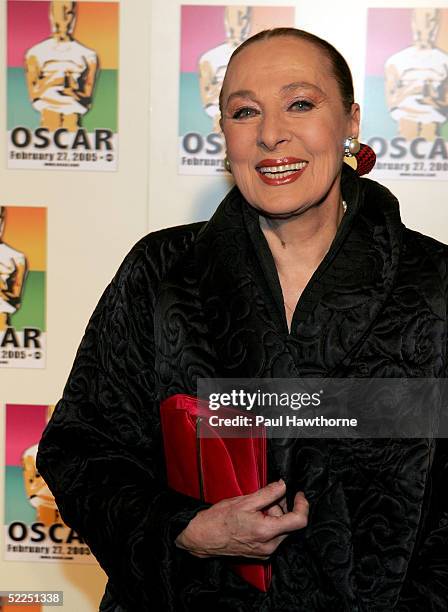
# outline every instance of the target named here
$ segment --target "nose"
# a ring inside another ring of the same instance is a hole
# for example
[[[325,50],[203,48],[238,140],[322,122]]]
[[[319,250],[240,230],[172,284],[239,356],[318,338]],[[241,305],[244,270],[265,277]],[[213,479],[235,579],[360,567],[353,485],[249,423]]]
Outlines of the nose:
[[[280,145],[289,142],[290,138],[290,134],[287,126],[281,115],[281,113],[265,111],[259,125],[257,144],[262,148],[269,151],[273,151]]]

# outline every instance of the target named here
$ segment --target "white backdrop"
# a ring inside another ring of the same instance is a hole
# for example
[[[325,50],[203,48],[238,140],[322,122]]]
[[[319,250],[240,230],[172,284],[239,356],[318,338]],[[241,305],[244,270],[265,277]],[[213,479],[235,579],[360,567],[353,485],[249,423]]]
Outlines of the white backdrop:
[[[208,218],[231,185],[226,177],[181,176],[177,174],[180,4],[179,0],[121,0],[119,86],[119,171],[115,173],[58,172],[6,170],[5,146],[0,148],[0,205],[48,206],[48,247],[47,304],[48,354],[46,370],[0,370],[0,405],[7,403],[53,404],[60,396],[82,333],[93,307],[124,256],[138,238],[154,229]],[[258,0],[257,5],[278,6],[296,5],[296,26],[311,31],[329,40],[343,53],[353,70],[357,99],[362,105],[367,7],[384,6],[385,2],[350,0],[340,3],[323,0],[289,2],[285,0]],[[21,563],[0,561],[0,589],[64,589],[65,611],[96,611],[106,577],[101,569],[94,566]],[[400,199],[403,219],[407,225],[448,243],[448,220],[446,212],[447,183],[424,181],[394,181],[386,184]],[[0,417],[0,520],[3,525],[4,419]],[[447,7],[448,3],[435,0],[428,2],[409,0],[402,2],[388,0],[387,7],[409,7],[418,6]],[[1,18],[0,40],[5,41],[6,0],[0,0]],[[6,73],[4,60],[0,75],[0,92],[5,102]],[[196,0],[193,4],[221,5],[225,2]],[[0,133],[5,134],[5,111],[0,116]],[[0,550],[3,546],[3,535],[0,531]],[[7,53],[3,42],[2,57]],[[229,0],[228,4],[242,4]]]

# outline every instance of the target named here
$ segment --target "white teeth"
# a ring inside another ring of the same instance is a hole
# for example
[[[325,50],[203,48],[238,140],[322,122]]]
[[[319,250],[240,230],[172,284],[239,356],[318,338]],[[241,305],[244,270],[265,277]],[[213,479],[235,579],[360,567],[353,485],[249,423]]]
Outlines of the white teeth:
[[[287,172],[288,173],[302,169],[306,166],[307,162],[300,162],[292,164],[267,167],[261,167],[257,169],[263,174],[275,174]]]
[[[279,174],[283,178],[295,173],[298,170],[291,170],[293,171],[288,171],[280,173],[276,172],[277,173],[263,172],[263,175],[269,178],[279,178]]]

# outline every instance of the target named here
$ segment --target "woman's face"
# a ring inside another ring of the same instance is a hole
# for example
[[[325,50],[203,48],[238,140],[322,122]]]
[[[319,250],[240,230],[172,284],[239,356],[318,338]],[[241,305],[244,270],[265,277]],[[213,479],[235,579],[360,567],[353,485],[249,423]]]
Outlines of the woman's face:
[[[312,205],[329,200],[339,200],[340,194],[339,180],[343,159],[343,144],[345,137],[358,135],[359,123],[359,106],[354,104],[349,115],[344,108],[339,88],[326,55],[316,45],[291,37],[280,37],[253,43],[238,54],[228,68],[223,87],[222,125],[227,147],[227,154],[235,181],[247,201],[255,207],[273,215],[284,215],[303,212]]]

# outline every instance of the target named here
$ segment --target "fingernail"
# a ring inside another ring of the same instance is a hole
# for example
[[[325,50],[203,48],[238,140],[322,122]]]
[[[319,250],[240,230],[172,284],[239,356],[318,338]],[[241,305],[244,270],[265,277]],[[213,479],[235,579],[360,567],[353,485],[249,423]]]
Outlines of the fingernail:
[[[282,478],[278,480],[276,484],[280,486],[284,486],[285,484],[285,482]]]

